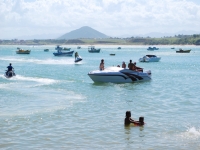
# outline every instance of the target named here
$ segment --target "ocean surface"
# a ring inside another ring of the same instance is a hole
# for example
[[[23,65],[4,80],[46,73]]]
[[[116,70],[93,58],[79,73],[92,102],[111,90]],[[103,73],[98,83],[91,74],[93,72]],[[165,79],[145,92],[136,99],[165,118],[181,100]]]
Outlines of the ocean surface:
[[[48,46],[31,46],[15,45],[13,46],[0,46],[0,149],[57,149],[61,150],[72,149],[89,149],[94,150],[111,149],[122,150],[135,149],[148,150],[167,150],[171,149],[176,150],[200,150],[200,144],[200,47],[196,46],[175,46],[176,49],[171,49],[172,46],[157,46],[160,50],[152,51],[147,51],[147,46],[121,46],[123,49],[117,49],[118,46],[96,46],[96,48],[101,48],[101,53],[88,53],[87,46],[81,46],[81,49],[77,49],[76,46],[67,46],[78,52],[84,60],[78,63],[74,63],[74,57],[58,57],[52,56],[56,45]],[[104,59],[106,67],[121,65],[124,60],[127,65],[130,59],[145,70],[151,70],[152,74],[152,80],[143,82],[121,84],[105,83],[94,83],[87,74],[93,70],[97,70],[101,59]],[[146,124],[142,127],[130,126],[125,128],[124,123],[125,113],[127,110],[131,111],[133,119],[138,120],[139,116],[144,116],[144,120]],[[137,60],[147,54],[154,54],[162,57],[160,62],[142,63]],[[16,73],[16,77],[10,79],[4,78],[4,73],[9,63],[12,63]],[[15,52],[17,47],[31,50],[30,55],[20,55]],[[189,53],[177,53],[174,51],[180,48],[193,50]],[[47,47],[51,51],[43,52]],[[115,53],[115,56],[110,56],[109,53]]]

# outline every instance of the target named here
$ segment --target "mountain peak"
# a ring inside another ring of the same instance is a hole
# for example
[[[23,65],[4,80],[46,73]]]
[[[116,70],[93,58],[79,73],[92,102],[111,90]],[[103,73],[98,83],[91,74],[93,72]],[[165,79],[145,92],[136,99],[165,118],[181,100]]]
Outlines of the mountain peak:
[[[59,39],[72,39],[87,38],[108,38],[108,36],[88,26],[84,26],[80,28],[67,33],[58,38]]]

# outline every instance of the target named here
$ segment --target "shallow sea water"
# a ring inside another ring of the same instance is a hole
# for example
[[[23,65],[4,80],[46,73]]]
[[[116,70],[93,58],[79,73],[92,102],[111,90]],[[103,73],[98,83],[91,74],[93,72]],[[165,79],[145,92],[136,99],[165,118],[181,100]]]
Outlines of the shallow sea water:
[[[160,49],[156,51],[147,51],[147,46],[122,46],[121,50],[116,49],[119,46],[95,46],[102,49],[101,53],[93,54],[87,52],[87,46],[82,46],[82,48],[77,50],[75,46],[68,46],[79,53],[84,60],[76,64],[74,62],[74,57],[57,57],[53,56],[55,46],[15,46],[0,46],[0,149],[121,149],[163,149],[184,150],[191,149],[196,150],[200,149],[200,98],[199,94],[200,80],[200,47],[196,46],[174,46],[177,48],[192,49],[191,53],[185,54],[176,53],[170,46],[158,46]],[[122,84],[104,83],[94,83],[87,74],[90,71],[98,69],[101,58],[105,60],[105,67],[121,65],[124,60],[127,65],[130,59],[137,62],[137,66],[143,67],[146,70],[151,70],[152,74],[152,81]],[[125,111],[130,110],[132,114],[132,118],[137,120],[140,116],[144,116],[145,123],[144,127],[136,127],[134,126],[124,127]],[[137,60],[147,54],[153,54],[161,56],[161,62],[141,63]],[[15,69],[16,77],[9,79],[4,78],[4,72],[10,61]],[[20,55],[15,53],[17,47],[31,50],[31,55]],[[47,48],[51,50],[48,52],[43,52]],[[115,53],[115,56],[110,56],[109,53]]]

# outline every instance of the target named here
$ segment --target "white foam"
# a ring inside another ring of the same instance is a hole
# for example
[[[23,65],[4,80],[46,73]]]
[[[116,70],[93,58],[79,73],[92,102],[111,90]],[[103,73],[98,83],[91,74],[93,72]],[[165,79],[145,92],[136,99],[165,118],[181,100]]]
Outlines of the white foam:
[[[38,59],[34,59],[28,58],[30,59],[20,58],[21,59],[17,58],[19,59],[13,58],[0,58],[0,60],[12,62],[22,62],[31,63],[44,64],[48,64],[61,65],[65,65],[74,64],[74,60],[73,58],[63,57],[62,58],[56,59],[48,59],[44,60]]]
[[[200,136],[200,131],[199,131],[194,127],[192,127],[188,129],[187,132],[188,134],[192,136],[192,135],[196,136]]]
[[[13,80],[17,80],[28,81],[32,81],[41,83],[46,84],[52,84],[58,82],[57,80],[45,78],[30,77],[26,77],[19,75],[16,76],[10,79]]]
[[[13,76],[15,77],[9,78],[9,79],[4,76],[5,75],[0,75],[0,77],[6,79],[6,80],[17,81],[21,81],[19,80],[24,81],[30,81],[34,82],[41,83],[44,85],[54,84],[55,83],[60,81],[52,79],[47,78],[43,78],[31,77],[27,77],[19,75]],[[5,85],[4,83],[3,85]]]

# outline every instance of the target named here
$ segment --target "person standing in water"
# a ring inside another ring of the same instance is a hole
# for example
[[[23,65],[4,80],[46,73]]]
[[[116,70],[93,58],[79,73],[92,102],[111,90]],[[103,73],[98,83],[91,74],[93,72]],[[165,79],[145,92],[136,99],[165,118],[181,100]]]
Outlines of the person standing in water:
[[[104,59],[102,59],[99,67],[100,70],[104,70]]]
[[[126,117],[124,121],[124,125],[130,125],[132,123],[137,126],[141,126],[145,124],[144,121],[144,117],[139,117],[139,121],[136,121],[131,118],[131,112],[130,111],[126,111]]]
[[[124,125],[130,125],[130,123],[134,123],[134,121],[131,117],[131,111],[126,111],[126,117],[124,121]]]

